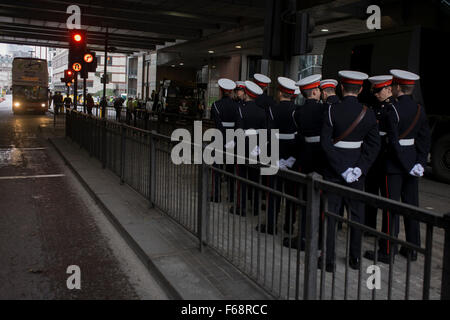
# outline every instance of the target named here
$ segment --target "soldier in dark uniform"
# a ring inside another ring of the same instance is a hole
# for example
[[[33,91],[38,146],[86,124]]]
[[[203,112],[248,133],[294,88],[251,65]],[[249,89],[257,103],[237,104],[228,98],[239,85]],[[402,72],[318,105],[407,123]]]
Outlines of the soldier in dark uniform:
[[[320,84],[320,87],[322,94],[321,98],[323,103],[329,106],[329,105],[333,105],[341,102],[339,98],[336,94],[336,88],[339,82],[333,79],[325,79],[327,80],[322,80]]]
[[[236,88],[236,84],[232,80],[226,79],[219,79],[218,82],[222,96],[220,100],[214,102],[211,108],[211,119],[214,120],[216,128],[221,131],[224,141],[224,150],[232,151],[235,145],[230,146],[231,142],[226,141],[226,129],[235,129],[240,121],[238,106],[235,101],[233,101],[231,97],[232,91]],[[220,188],[221,182],[220,175],[214,172],[213,171],[212,182],[213,186],[212,189],[213,193],[212,198],[212,202],[220,202]],[[229,200],[232,200],[232,196],[233,192],[232,183],[229,183]],[[227,166],[227,170],[234,171],[232,165],[230,170]],[[215,164],[215,166],[222,167],[218,164]],[[225,161],[225,154],[223,160]]]
[[[324,179],[360,190],[364,189],[365,176],[379,152],[380,148],[380,140],[376,118],[372,111],[358,102],[358,96],[361,92],[363,83],[368,77],[365,73],[353,71],[340,71],[341,87],[343,94],[343,102],[329,106],[324,118],[324,122],[321,135],[321,144],[328,160],[328,164],[324,171]],[[330,212],[338,214],[343,202],[347,202],[350,209],[350,219],[355,222],[364,223],[364,204],[358,201],[352,200],[330,193],[328,197],[328,208]],[[328,216],[326,252],[326,272],[335,272],[335,219]],[[362,236],[362,231],[351,227],[349,264],[352,269],[358,270],[360,266],[360,256]],[[321,267],[323,256],[319,260],[319,267]]]
[[[253,78],[254,78],[256,84],[263,90],[263,94],[262,94],[255,99],[256,104],[263,109],[266,115],[266,126],[268,126],[270,122],[269,107],[273,107],[276,106],[276,103],[272,97],[267,95],[267,89],[271,82],[270,78],[262,74],[254,74]]]
[[[239,128],[244,130],[246,138],[246,142],[245,155],[239,155],[237,156],[249,158],[251,153],[257,157],[259,154],[259,146],[250,150],[249,140],[251,136],[258,136],[258,129],[267,129],[266,119],[264,110],[256,105],[255,99],[263,93],[262,89],[252,81],[245,81],[245,94],[244,96],[245,104],[239,107],[239,113],[241,118],[239,122]],[[230,213],[246,216],[247,198],[256,200],[253,204],[254,214],[257,214],[259,210],[259,190],[250,186],[245,183],[237,183],[237,199],[236,207],[230,208]],[[238,175],[260,184],[260,174],[258,169],[248,167],[245,165],[238,165]]]
[[[431,134],[424,108],[419,105],[413,100],[412,95],[416,81],[421,78],[417,75],[408,71],[398,70],[390,70],[393,77],[392,93],[397,100],[392,112],[389,112],[388,138],[390,150],[386,165],[387,177],[387,196],[391,199],[403,202],[417,207],[419,203],[418,190],[418,179],[423,176],[431,144]],[[406,241],[420,247],[420,227],[418,221],[405,216],[404,218]],[[392,212],[393,216],[390,222],[394,226],[390,228],[397,238],[399,231],[399,217]],[[417,260],[417,252],[402,247],[398,253],[406,257],[411,254],[411,261]],[[395,253],[397,248],[389,248],[389,243],[387,243],[389,249]]]
[[[245,95],[245,82],[243,81],[236,81],[236,87],[234,91],[235,95],[234,99],[233,99],[239,106],[243,106],[245,103],[245,99],[244,101]]]
[[[306,100],[303,105],[297,107],[293,115],[298,132],[297,139],[297,145],[299,164],[298,170],[305,174],[316,172],[323,175],[323,169],[325,165],[325,156],[320,144],[320,137],[323,123],[324,105],[320,103],[321,93],[319,88],[321,77],[320,73],[305,78],[296,83]],[[301,208],[301,218],[300,225],[301,229],[299,233],[301,238],[300,243],[302,251],[305,245],[305,229],[306,217],[305,208]],[[283,239],[283,244],[288,247],[297,248],[299,241],[298,236],[291,239],[287,238]],[[306,199],[306,193],[302,196]]]
[[[379,125],[379,131],[381,142],[381,150],[375,162],[369,171],[366,180],[366,191],[376,195],[380,195],[386,197],[387,182],[386,177],[386,161],[388,154],[388,138],[387,140],[388,117],[389,113],[393,111],[393,106],[394,100],[392,96],[392,76],[376,76],[368,79],[372,84],[372,92],[380,104],[372,106]],[[378,208],[370,206],[366,206],[366,219],[365,224],[371,228],[376,229]],[[389,263],[389,252],[387,247],[387,243],[385,239],[380,239],[379,243],[380,249],[377,256],[377,260],[384,263]],[[389,230],[390,213],[384,209],[382,219],[382,231],[389,234]],[[373,260],[374,258],[374,250],[365,252],[364,257]]]
[[[282,169],[288,169],[295,170],[297,159],[296,140],[297,128],[293,119],[293,115],[295,111],[295,106],[292,100],[297,88],[295,81],[284,77],[278,77],[279,91],[279,104],[274,107],[269,107],[269,113],[270,117],[269,126],[270,131],[274,129],[278,130],[277,138],[279,142],[279,167]],[[264,233],[273,234],[277,232],[276,228],[278,219],[278,214],[280,210],[281,198],[269,195],[268,198],[267,222],[257,226],[257,231]],[[287,180],[283,181],[278,178],[270,179],[269,185],[281,191],[284,183],[284,191],[288,194],[295,196],[295,183]],[[292,233],[292,228],[290,228],[290,223],[294,224],[295,220],[295,206],[286,200],[286,207],[284,228],[287,233]]]

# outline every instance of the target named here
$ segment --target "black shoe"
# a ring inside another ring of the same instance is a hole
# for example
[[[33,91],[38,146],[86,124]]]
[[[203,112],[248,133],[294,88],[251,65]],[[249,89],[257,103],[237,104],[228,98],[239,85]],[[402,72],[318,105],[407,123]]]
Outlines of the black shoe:
[[[335,264],[331,262],[326,262],[325,267],[326,272],[333,273],[335,272]],[[318,269],[321,270],[322,270],[322,256],[320,256],[318,260]]]
[[[405,247],[402,246],[399,252],[403,257],[408,258],[409,253],[410,255],[410,260],[413,261],[417,261],[417,252],[409,249]]]
[[[262,225],[256,226],[255,230],[261,233],[266,233],[272,235],[274,234],[274,230],[276,234],[277,232],[276,228],[275,231],[273,227],[273,226],[266,227],[266,225],[264,224],[260,224]]]
[[[287,237],[283,239],[283,246],[288,247],[286,248],[298,249],[298,244],[299,238],[297,237],[291,238]],[[300,251],[304,251],[305,249],[305,239],[301,239],[300,246]]]
[[[360,259],[358,258],[350,257],[349,260],[349,264],[350,268],[352,268],[354,270],[359,270],[360,268]]]
[[[380,251],[378,251],[377,256],[377,262],[380,262],[385,264],[389,264],[390,262],[390,255]],[[371,251],[366,251],[364,254],[364,258],[368,259],[369,260],[374,261],[375,256],[373,250],[369,250]],[[393,261],[394,262],[395,260],[395,256],[394,254]]]

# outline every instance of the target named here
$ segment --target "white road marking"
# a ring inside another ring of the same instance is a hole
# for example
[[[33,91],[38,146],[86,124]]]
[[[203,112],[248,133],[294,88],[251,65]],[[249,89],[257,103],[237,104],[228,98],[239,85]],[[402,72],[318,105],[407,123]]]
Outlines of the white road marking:
[[[41,175],[23,176],[10,176],[0,177],[0,180],[7,180],[24,179],[30,179],[49,178],[54,178],[63,177],[66,175],[64,174],[53,174],[49,175]]]

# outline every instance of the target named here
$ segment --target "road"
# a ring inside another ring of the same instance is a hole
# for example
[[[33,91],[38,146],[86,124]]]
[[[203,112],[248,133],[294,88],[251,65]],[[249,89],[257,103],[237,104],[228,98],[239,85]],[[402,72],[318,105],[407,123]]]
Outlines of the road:
[[[148,271],[106,219],[94,202],[65,165],[38,128],[52,125],[52,115],[13,115],[11,109],[11,95],[0,106],[0,299],[167,299],[166,295]],[[67,281],[72,274],[67,273],[68,266],[78,266],[80,270],[80,279],[81,289],[68,290]]]

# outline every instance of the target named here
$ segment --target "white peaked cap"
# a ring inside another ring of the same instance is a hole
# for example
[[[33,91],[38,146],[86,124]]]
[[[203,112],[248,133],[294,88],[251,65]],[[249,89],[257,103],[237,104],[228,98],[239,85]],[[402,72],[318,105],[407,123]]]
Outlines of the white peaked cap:
[[[300,88],[302,90],[310,89],[315,88],[320,86],[320,80],[322,79],[322,75],[320,74],[316,74],[304,78],[298,81],[297,84]]]
[[[294,93],[295,96],[298,96],[301,92],[299,88],[297,87]]]
[[[341,78],[341,82],[343,83],[356,84],[362,85],[364,81],[368,79],[370,77],[365,73],[357,71],[353,71],[343,70],[344,71],[339,71],[339,75]]]
[[[258,82],[258,83],[266,86],[272,82],[270,78],[265,75],[257,73],[252,77]]]
[[[325,79],[320,82],[320,86],[322,89],[331,88],[336,88],[338,84],[338,81],[334,79]]]
[[[223,78],[218,80],[219,87],[223,89],[228,91],[233,90],[236,88],[236,83],[229,79]]]
[[[385,86],[388,86],[392,84],[393,76],[389,75],[382,75],[378,76],[375,76],[371,77],[368,79],[372,84],[374,88],[381,88]]]
[[[419,80],[420,76],[414,73],[407,71],[395,69],[391,70],[390,71],[390,72],[394,79],[393,79],[395,83],[402,84],[410,85],[415,83],[415,81]]]
[[[294,80],[284,77],[278,77],[278,82],[280,90],[286,93],[290,94],[294,94],[296,89],[298,89]]]
[[[263,94],[263,90],[255,83],[251,81],[245,81],[245,90],[248,95],[253,98],[255,98],[258,96]]]

